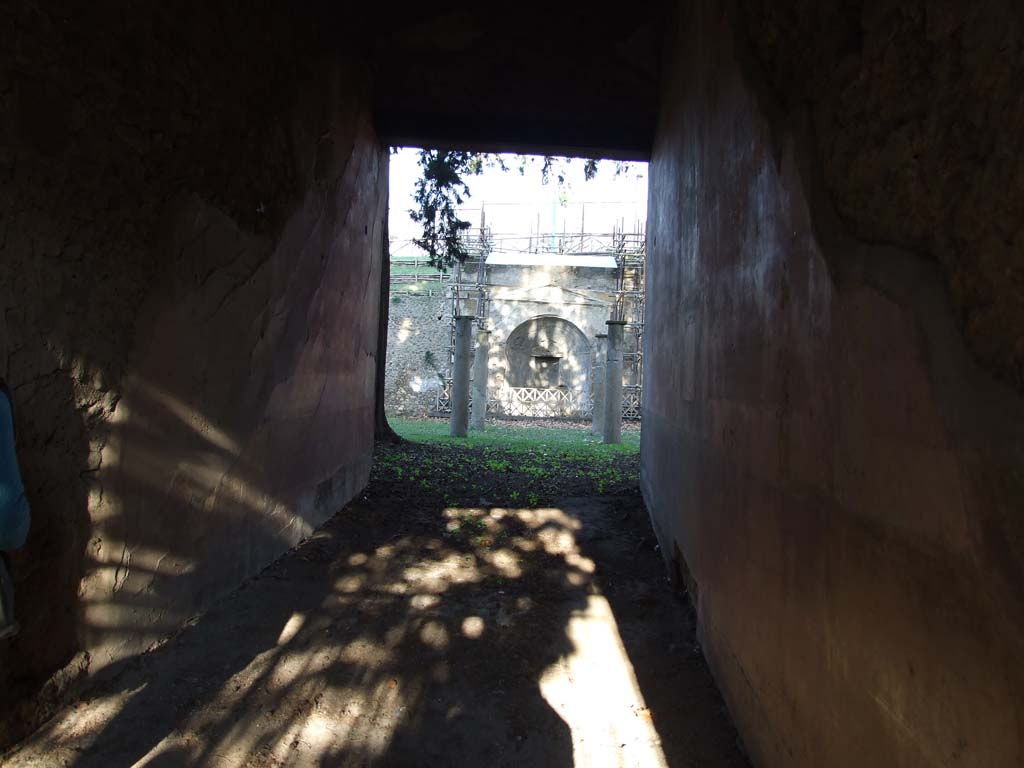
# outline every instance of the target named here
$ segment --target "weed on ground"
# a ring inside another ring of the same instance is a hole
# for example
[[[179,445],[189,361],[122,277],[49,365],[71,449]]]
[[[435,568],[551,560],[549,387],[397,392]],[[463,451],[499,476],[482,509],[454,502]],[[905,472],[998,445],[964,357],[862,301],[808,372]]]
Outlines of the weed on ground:
[[[449,436],[447,423],[440,420],[391,419],[392,428],[408,442],[397,444],[378,444],[372,479],[377,489],[388,485],[390,493],[405,493],[418,502],[438,501],[447,506],[490,506],[539,507],[565,497],[604,495],[637,495],[639,465],[639,432],[626,432],[620,445],[604,445],[588,431],[569,427],[493,426],[462,439]]]

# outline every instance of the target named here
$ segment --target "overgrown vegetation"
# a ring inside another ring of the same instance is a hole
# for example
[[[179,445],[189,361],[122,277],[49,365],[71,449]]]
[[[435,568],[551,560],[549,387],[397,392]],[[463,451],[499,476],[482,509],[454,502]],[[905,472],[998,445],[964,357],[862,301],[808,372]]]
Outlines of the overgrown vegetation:
[[[391,484],[393,492],[405,492],[413,504],[439,503],[448,506],[481,506],[538,507],[554,504],[562,498],[595,495],[633,495],[637,494],[639,461],[639,434],[625,433],[623,445],[605,446],[583,429],[493,426],[464,440],[448,437],[448,425],[442,421],[392,419],[392,426],[408,443],[378,445],[373,474],[374,483]]]

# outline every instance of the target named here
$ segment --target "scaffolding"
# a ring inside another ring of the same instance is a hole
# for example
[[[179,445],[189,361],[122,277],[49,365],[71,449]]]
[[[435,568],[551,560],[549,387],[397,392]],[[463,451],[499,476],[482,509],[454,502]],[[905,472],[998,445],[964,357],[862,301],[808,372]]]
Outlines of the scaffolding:
[[[613,242],[617,267],[616,290],[611,319],[625,321],[623,363],[627,381],[623,385],[623,418],[637,419],[641,417],[643,382],[643,341],[645,310],[645,273],[646,241],[642,226],[638,221],[632,233],[626,233],[621,230],[614,234]]]

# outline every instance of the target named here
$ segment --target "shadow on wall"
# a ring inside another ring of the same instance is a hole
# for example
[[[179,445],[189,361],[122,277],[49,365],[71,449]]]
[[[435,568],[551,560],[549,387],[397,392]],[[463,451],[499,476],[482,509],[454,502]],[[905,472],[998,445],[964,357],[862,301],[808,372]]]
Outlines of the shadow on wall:
[[[185,620],[307,534],[334,510],[334,494],[324,491],[311,508],[298,509],[290,489],[270,486],[269,458],[257,446],[268,439],[257,434],[250,438],[248,451],[217,424],[173,396],[150,385],[140,385],[132,395],[133,413],[116,426],[104,454],[104,476],[112,485],[94,515],[94,537],[89,548],[86,575],[82,587],[82,644],[101,654],[99,665],[141,651],[175,631]]]
[[[32,529],[25,547],[13,555],[13,569],[16,591],[16,615],[21,623],[21,632],[12,640],[0,642],[0,713],[11,715],[0,720],[0,746],[24,735],[22,723],[36,723],[52,712],[63,690],[87,669],[88,659],[81,658],[70,664],[79,647],[77,634],[79,585],[85,570],[85,548],[89,530],[88,497],[94,470],[85,421],[89,417],[75,406],[76,375],[85,371],[74,370],[48,350],[33,351],[41,376],[18,364],[27,357],[27,349],[13,349],[10,384],[14,401],[19,461],[32,512]],[[53,671],[64,670],[52,679]],[[18,328],[17,318],[9,324]]]
[[[288,434],[272,449],[273,430],[251,436],[245,448],[203,414],[164,391],[141,383],[129,394],[131,409],[122,402],[104,439],[102,458],[89,453],[85,426],[68,377],[54,375],[36,389],[28,382],[14,391],[20,405],[37,407],[45,400],[52,421],[19,419],[19,440],[27,492],[33,504],[33,528],[27,545],[14,559],[21,635],[0,647],[0,674],[4,675],[2,743],[18,741],[53,713],[68,689],[94,670],[146,650],[177,631],[185,621],[311,532],[359,489],[369,469],[368,457],[361,463],[340,445],[326,459],[341,468],[314,488],[271,484],[273,454],[289,445]],[[273,478],[289,477],[287,466]],[[317,418],[332,419],[327,409]]]
[[[275,239],[250,233],[227,214],[189,194],[169,203],[164,222],[172,231],[152,258],[162,267],[140,286],[140,308],[100,302],[91,311],[127,337],[113,340],[98,328],[75,326],[77,305],[61,313],[28,301],[8,314],[13,336],[33,346],[12,355],[11,370],[22,458],[34,523],[27,547],[15,562],[22,636],[0,647],[0,743],[13,741],[44,719],[69,684],[124,657],[146,650],[313,530],[352,497],[368,478],[372,452],[375,352],[379,289],[376,263],[384,213],[387,163],[364,114],[339,117],[335,139],[348,153],[317,169],[326,176],[300,200]],[[95,281],[109,295],[122,287],[102,273]],[[27,269],[9,271],[27,280]]]
[[[0,744],[40,719],[72,679],[143,649],[276,556],[340,506],[368,476],[372,443],[373,376],[379,294],[375,268],[386,202],[387,157],[372,128],[365,65],[338,52],[303,8],[279,5],[256,12],[236,0],[217,0],[181,10],[150,3],[131,6],[0,4],[0,24],[13,40],[0,53],[0,287],[15,299],[6,314],[15,348],[10,363],[22,465],[34,520],[27,546],[14,562],[22,635],[0,646]]]

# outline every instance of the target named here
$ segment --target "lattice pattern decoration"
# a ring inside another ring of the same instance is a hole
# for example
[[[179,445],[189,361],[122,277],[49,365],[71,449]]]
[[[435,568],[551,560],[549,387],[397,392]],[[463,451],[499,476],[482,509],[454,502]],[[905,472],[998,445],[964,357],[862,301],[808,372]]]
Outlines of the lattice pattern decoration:
[[[623,418],[640,420],[641,416],[642,386],[625,386],[623,389]]]
[[[581,418],[589,416],[592,411],[592,402],[581,394],[570,390],[558,388],[517,388],[508,388],[505,402],[501,404],[506,415],[544,418],[559,417],[574,417]]]
[[[446,415],[451,413],[451,394],[450,396],[451,381],[444,383],[442,387],[438,389],[435,400],[434,414],[439,415]],[[487,405],[487,412],[490,414],[498,414],[503,413],[499,399],[488,398]],[[472,396],[469,400],[470,409],[472,407]]]
[[[442,387],[437,390],[435,406],[435,411],[439,414],[451,414],[451,381],[445,381]]]
[[[548,418],[591,418],[593,411],[593,400],[575,392],[558,388],[545,389],[537,388],[509,388],[502,393],[505,397],[488,399],[487,413],[521,417]],[[625,386],[623,390],[623,419],[640,420],[641,414],[642,386]],[[437,392],[435,411],[439,414],[451,414],[450,382],[446,382]]]

